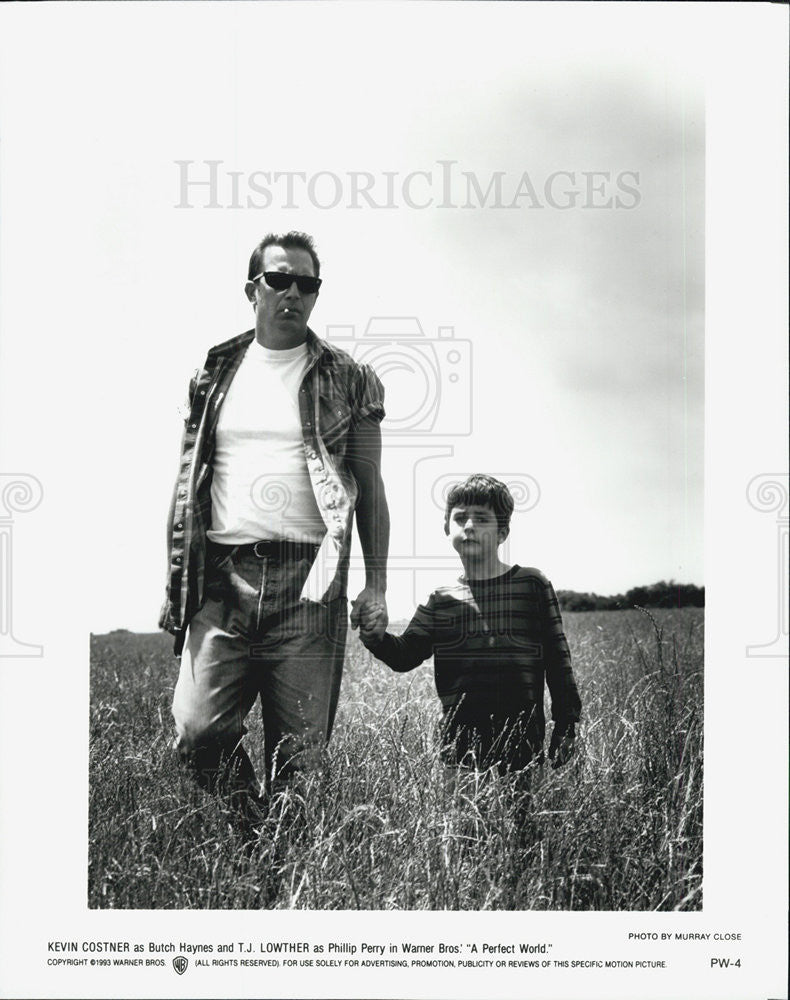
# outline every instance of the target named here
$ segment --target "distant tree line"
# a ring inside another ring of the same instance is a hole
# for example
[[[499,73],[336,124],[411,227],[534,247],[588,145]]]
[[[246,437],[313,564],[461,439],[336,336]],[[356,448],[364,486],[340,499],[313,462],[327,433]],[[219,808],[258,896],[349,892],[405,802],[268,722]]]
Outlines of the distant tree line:
[[[557,595],[561,609],[571,611],[602,610],[615,610],[631,608],[636,605],[651,608],[704,607],[705,588],[691,584],[680,584],[670,580],[633,588],[625,593],[612,596],[602,596],[594,593],[580,592],[569,590],[558,590]]]

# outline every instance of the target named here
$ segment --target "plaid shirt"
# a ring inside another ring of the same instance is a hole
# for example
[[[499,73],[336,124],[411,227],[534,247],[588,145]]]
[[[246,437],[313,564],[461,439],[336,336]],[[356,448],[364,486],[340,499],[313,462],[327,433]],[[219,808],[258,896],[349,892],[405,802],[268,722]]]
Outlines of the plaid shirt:
[[[308,329],[306,340],[309,358],[298,396],[305,458],[318,509],[328,529],[302,596],[326,601],[344,593],[349,559],[353,513],[358,494],[357,484],[344,459],[349,433],[363,417],[384,418],[384,390],[372,367],[355,363],[347,353],[322,340]],[[211,484],[216,430],[221,404],[256,332],[252,329],[209,350],[203,369],[197,371],[190,382],[188,408],[181,450],[180,466],[168,519],[169,575],[166,598],[158,624],[176,636],[176,654],[182,649],[186,625],[202,604],[206,556],[206,532],[211,526]]]

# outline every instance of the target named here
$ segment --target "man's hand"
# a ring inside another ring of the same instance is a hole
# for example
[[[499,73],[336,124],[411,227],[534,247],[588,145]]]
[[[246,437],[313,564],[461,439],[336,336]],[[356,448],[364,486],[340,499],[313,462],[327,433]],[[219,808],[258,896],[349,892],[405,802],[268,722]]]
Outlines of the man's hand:
[[[388,619],[386,607],[382,604],[370,604],[360,614],[359,628],[361,641],[368,648],[377,646],[385,635]]]
[[[388,619],[385,594],[370,587],[366,586],[359,594],[356,600],[352,602],[352,608],[350,618],[352,630],[365,625],[369,619],[383,622],[383,629],[386,630]]]
[[[575,722],[566,720],[557,720],[554,725],[549,748],[549,758],[552,762],[552,768],[556,769],[564,765],[573,756],[575,740]]]

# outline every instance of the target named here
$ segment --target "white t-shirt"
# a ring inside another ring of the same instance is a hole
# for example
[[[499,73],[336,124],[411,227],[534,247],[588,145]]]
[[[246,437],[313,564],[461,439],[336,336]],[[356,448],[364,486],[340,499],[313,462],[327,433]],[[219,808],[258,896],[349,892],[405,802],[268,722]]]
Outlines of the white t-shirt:
[[[253,339],[231,384],[221,409],[217,426],[211,491],[212,521],[207,537],[218,543],[234,545],[266,539],[289,539],[319,543],[327,531],[317,506],[307,470],[297,394],[308,362],[308,352],[305,344],[286,350],[271,350]]]

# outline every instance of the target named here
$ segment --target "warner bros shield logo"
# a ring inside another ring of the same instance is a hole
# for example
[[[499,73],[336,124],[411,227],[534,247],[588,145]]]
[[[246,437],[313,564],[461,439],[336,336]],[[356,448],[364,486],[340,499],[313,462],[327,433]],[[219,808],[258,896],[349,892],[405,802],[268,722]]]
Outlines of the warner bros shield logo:
[[[172,964],[175,970],[179,975],[183,975],[187,969],[189,962],[185,956],[180,955],[172,958]]]

